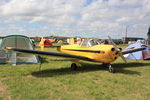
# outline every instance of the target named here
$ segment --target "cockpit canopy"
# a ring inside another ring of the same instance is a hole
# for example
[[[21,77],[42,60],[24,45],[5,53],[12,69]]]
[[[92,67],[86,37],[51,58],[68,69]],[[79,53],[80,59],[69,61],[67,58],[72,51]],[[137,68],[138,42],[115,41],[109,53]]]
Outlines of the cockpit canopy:
[[[92,46],[100,44],[100,41],[98,40],[88,39],[84,39],[82,43],[80,44],[82,48],[83,47],[92,47]]]

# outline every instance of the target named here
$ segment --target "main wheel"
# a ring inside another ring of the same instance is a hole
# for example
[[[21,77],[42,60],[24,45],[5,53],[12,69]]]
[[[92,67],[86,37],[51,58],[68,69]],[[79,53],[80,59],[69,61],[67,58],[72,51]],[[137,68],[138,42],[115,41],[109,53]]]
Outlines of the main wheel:
[[[71,69],[74,70],[78,69],[77,68],[77,67],[76,63],[72,63],[71,65]]]
[[[108,66],[109,70],[109,72],[114,73],[115,73],[115,71],[113,67],[112,67],[110,63]]]

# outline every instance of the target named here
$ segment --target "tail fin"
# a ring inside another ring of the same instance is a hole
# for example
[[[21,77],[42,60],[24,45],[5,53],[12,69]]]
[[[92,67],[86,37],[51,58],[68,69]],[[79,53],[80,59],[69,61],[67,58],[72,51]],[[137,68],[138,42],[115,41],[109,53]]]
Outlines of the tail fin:
[[[45,38],[41,37],[40,46],[42,51],[44,51],[44,39]]]
[[[70,41],[69,45],[70,44],[71,45],[75,44],[74,39],[75,38],[71,38]]]

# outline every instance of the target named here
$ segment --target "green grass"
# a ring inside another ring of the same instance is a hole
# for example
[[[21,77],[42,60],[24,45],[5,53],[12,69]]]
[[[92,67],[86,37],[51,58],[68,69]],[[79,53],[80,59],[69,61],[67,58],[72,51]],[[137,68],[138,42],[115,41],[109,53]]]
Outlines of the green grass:
[[[109,73],[107,68],[102,67],[101,64],[88,62],[84,61],[81,61],[81,67],[74,71],[70,71],[70,66],[72,62],[67,59],[60,58],[54,57],[46,57],[46,61],[42,65],[42,69],[43,70],[39,71],[39,64],[27,65],[19,65],[15,66],[9,65],[0,65],[0,100],[6,100],[10,99],[15,100],[149,100],[150,98],[150,61],[140,61],[136,62],[131,60],[126,64],[120,59],[119,59],[112,64],[116,69],[117,72],[115,74]],[[45,50],[56,51],[53,49],[48,49]]]

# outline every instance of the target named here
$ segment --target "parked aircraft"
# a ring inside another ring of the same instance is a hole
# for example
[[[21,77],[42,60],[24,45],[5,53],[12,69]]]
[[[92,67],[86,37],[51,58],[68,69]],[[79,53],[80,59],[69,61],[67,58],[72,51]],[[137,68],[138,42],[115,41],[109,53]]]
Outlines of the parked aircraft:
[[[115,72],[114,68],[112,67],[110,63],[114,62],[118,57],[121,57],[126,63],[125,57],[124,59],[123,55],[126,54],[143,50],[145,49],[144,47],[131,49],[130,50],[122,51],[122,48],[118,46],[114,43],[110,37],[109,38],[111,44],[100,44],[99,42],[92,39],[84,39],[81,44],[76,44],[72,43],[69,45],[55,46],[60,53],[52,52],[41,51],[35,50],[31,50],[16,48],[10,47],[6,47],[7,50],[9,50],[21,53],[26,53],[34,55],[40,55],[53,56],[64,57],[71,58],[75,58],[75,62],[71,64],[71,69],[77,69],[78,66],[79,68],[80,60],[84,60],[89,61],[102,63],[104,66],[108,67],[109,71],[113,73],[114,72]]]

